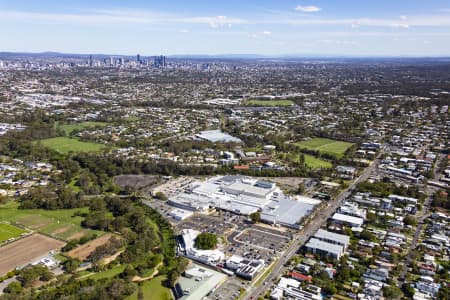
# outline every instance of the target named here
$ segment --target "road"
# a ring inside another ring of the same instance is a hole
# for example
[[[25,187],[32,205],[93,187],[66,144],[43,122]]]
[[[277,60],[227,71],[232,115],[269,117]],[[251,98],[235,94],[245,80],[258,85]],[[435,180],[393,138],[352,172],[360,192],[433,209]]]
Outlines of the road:
[[[343,191],[334,199],[329,202],[328,205],[315,215],[313,219],[302,229],[298,233],[296,237],[283,256],[276,262],[272,272],[267,277],[265,280],[268,284],[255,287],[250,287],[246,295],[243,299],[256,299],[260,296],[263,296],[271,286],[271,283],[281,274],[285,264],[289,261],[314,233],[321,227],[342,204],[347,197],[350,196],[355,186],[359,183],[368,179],[373,170],[377,168],[380,162],[380,157],[383,151],[380,151],[380,153],[370,166],[366,168],[363,172],[348,188]]]
[[[428,190],[428,196],[424,203],[423,208],[418,214],[417,219],[418,224],[412,240],[408,250],[406,261],[402,271],[397,281],[404,282],[407,271],[412,262],[413,258],[414,251],[417,247],[418,242],[423,229],[424,224],[423,223],[426,217],[428,217],[433,195],[433,192],[437,189],[428,187],[427,192]],[[442,155],[440,155],[435,163],[434,173],[433,180],[438,181],[439,179],[439,174],[437,171],[440,161],[445,157]]]

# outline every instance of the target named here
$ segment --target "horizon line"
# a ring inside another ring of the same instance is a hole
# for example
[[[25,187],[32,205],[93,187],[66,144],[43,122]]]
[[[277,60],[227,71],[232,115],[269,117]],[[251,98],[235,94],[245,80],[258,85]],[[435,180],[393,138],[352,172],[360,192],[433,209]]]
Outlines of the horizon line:
[[[64,52],[47,50],[49,51],[32,52],[24,51],[0,51],[0,55],[8,54],[35,55],[51,55],[49,54],[58,55],[99,56],[117,56],[132,57],[138,55],[142,57],[153,57],[163,55],[167,57],[182,58],[196,57],[199,58],[217,57],[224,58],[252,58],[250,57],[259,58],[264,58],[268,59],[273,58],[327,58],[331,59],[334,58],[450,58],[450,54],[434,55],[418,55],[410,54],[394,55],[384,54],[380,55],[376,54],[314,54],[310,53],[298,54],[269,54],[247,53],[223,53],[209,54],[205,53],[187,54],[180,53],[170,54],[165,54],[161,53],[148,55],[139,53],[131,54],[124,54],[116,53],[116,54],[96,52],[88,53]]]

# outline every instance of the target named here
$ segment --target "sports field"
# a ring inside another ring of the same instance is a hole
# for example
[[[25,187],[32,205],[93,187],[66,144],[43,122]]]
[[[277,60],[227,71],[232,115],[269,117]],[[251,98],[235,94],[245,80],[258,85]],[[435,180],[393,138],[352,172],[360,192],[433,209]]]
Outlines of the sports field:
[[[281,107],[286,106],[290,106],[294,104],[295,103],[291,100],[247,100],[246,102],[245,100],[245,105],[250,106],[262,106],[260,107],[268,106],[272,107],[279,106]]]
[[[41,140],[39,141],[43,146],[51,148],[61,153],[65,154],[71,151],[76,152],[98,152],[104,149],[106,147],[101,144],[90,142],[83,142],[76,139],[65,137],[57,137]]]
[[[40,234],[34,234],[9,244],[0,248],[0,276],[16,268],[32,262],[46,255],[50,250],[59,250],[66,243]]]
[[[338,141],[325,138],[313,138],[306,141],[298,142],[295,144],[301,148],[318,151],[321,153],[326,153],[334,156],[340,159],[344,154],[353,144],[353,143]]]
[[[81,216],[73,216],[77,212],[87,213],[90,209],[86,208],[53,210],[31,209],[18,209],[18,202],[10,202],[0,206],[0,220],[12,223],[20,224],[23,227],[57,237],[65,240],[78,239],[86,235],[91,235],[95,233],[99,236],[105,232],[82,228],[80,224],[83,219]]]
[[[22,234],[27,232],[27,231],[12,225],[4,223],[0,223],[0,243],[9,239],[12,238],[18,237]]]
[[[89,127],[91,128],[100,127],[104,127],[108,125],[108,123],[104,122],[95,122],[90,121],[86,122],[76,123],[60,125],[58,127],[64,130],[64,131],[66,135],[70,135],[70,133],[76,130],[77,131],[79,131]]]

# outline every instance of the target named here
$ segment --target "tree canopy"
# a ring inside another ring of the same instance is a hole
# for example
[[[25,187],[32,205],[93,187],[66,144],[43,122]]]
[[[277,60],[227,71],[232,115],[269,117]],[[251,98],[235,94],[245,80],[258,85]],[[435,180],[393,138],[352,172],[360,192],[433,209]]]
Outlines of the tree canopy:
[[[196,237],[195,242],[195,247],[198,249],[206,250],[215,249],[217,246],[218,240],[216,235],[212,233],[201,233]]]

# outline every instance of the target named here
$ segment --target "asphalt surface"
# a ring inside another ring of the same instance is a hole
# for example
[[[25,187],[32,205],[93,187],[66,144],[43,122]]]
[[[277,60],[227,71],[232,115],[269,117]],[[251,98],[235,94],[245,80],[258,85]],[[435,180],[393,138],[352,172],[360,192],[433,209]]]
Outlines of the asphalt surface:
[[[302,229],[298,233],[296,237],[283,256],[276,262],[272,272],[268,276],[265,280],[267,284],[249,288],[247,294],[243,299],[256,299],[260,296],[263,296],[272,285],[271,283],[282,273],[284,266],[297,252],[322,225],[324,225],[331,216],[343,203],[346,198],[351,195],[352,192],[356,185],[368,179],[373,170],[377,168],[380,162],[380,157],[383,151],[380,151],[380,153],[370,166],[366,168],[363,172],[347,189],[343,191],[334,199],[329,202],[327,206],[317,213],[313,219]]]
[[[428,217],[433,195],[433,191],[434,193],[436,189],[428,187],[427,192],[428,190],[428,196],[424,204],[423,209],[418,213],[417,220],[418,224],[414,235],[411,243],[409,247],[405,264],[401,273],[399,277],[398,281],[404,282],[407,271],[410,266],[412,262],[413,251],[417,248],[417,245],[424,226],[423,221]],[[434,172],[434,176],[433,180],[438,181],[439,175],[437,171],[437,167],[435,167]],[[444,155],[440,155],[434,165],[438,167],[440,162]]]

